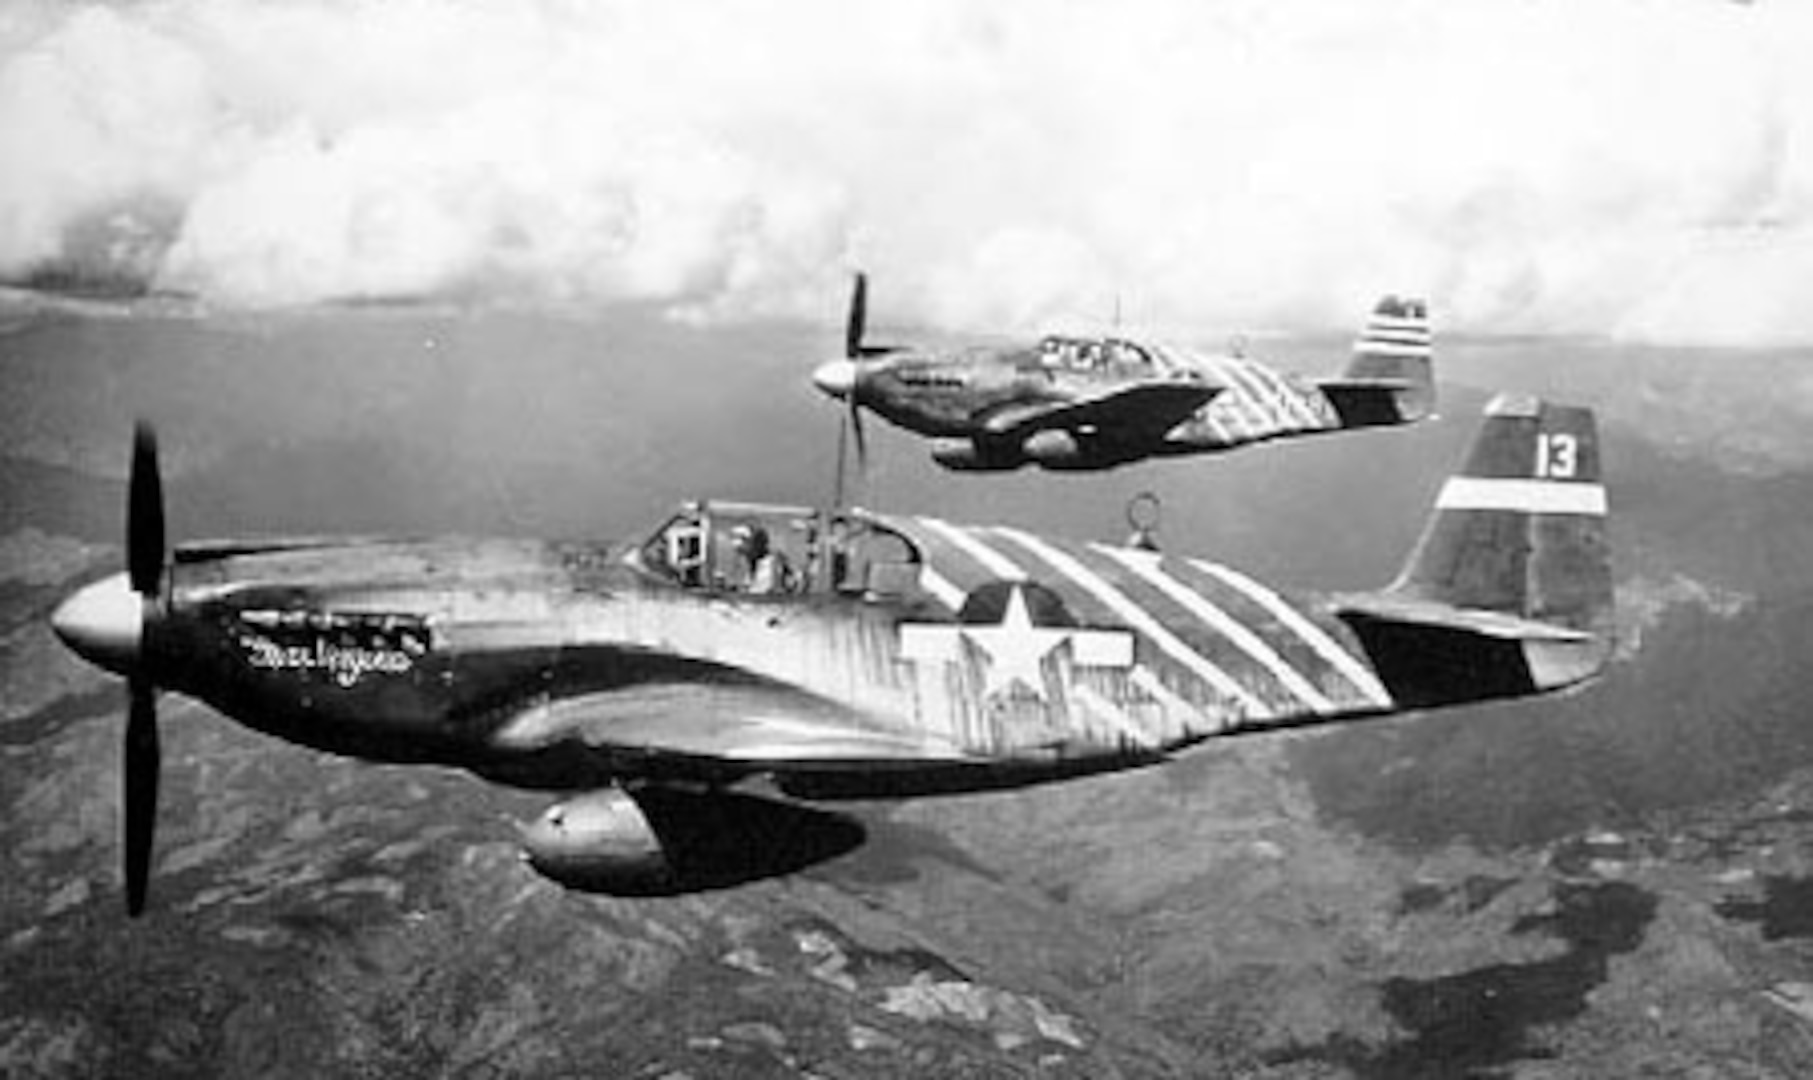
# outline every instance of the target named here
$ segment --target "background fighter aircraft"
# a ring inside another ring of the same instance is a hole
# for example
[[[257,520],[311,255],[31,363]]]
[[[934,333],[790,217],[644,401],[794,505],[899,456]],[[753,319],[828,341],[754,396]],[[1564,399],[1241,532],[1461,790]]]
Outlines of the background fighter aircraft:
[[[894,424],[934,439],[933,458],[949,470],[1008,471],[1030,463],[1053,470],[1100,470],[1148,458],[1218,451],[1269,439],[1416,421],[1429,415],[1435,402],[1426,303],[1392,296],[1380,300],[1359,339],[1348,367],[1339,378],[1311,380],[1243,358],[1117,338],[1049,336],[1036,342],[935,351],[865,344],[866,277],[855,278],[846,331],[845,357],[819,365],[812,378],[824,393],[846,401],[861,456],[860,408],[869,408]]]
[[[865,835],[855,820],[797,802],[1001,788],[1159,762],[1180,748],[1217,736],[1554,690],[1591,677],[1608,658],[1612,594],[1596,431],[1591,412],[1517,397],[1494,401],[1462,473],[1449,479],[1400,578],[1382,592],[1319,598],[1287,595],[1211,561],[915,517],[708,502],[686,504],[644,539],[623,545],[518,541],[225,540],[166,547],[155,439],[140,428],[128,490],[128,571],[87,585],[53,612],[55,632],[81,656],[130,679],[125,753],[128,910],[144,905],[160,757],[154,697],[161,688],[190,694],[254,728],[315,748],[381,761],[450,764],[502,783],[569,794],[523,833],[527,858],[542,873],[572,886],[634,896],[722,886],[797,869],[854,847]]]

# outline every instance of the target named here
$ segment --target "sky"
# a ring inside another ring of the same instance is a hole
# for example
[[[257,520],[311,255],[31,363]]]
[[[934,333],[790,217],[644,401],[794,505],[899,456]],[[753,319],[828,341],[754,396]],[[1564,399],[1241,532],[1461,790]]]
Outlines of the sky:
[[[1813,154],[1813,9],[1788,3],[1703,0],[953,0],[680,0],[663,4],[533,0],[164,0],[124,5],[12,0],[0,9],[0,279],[26,283],[52,272],[140,281],[227,308],[287,307],[359,298],[575,308],[629,301],[708,322],[826,317],[856,266],[874,274],[879,318],[958,332],[1012,332],[1123,319],[1164,334],[1347,330],[1383,291],[1426,294],[1445,331],[1588,336],[1662,344],[1791,345],[1813,341]]]

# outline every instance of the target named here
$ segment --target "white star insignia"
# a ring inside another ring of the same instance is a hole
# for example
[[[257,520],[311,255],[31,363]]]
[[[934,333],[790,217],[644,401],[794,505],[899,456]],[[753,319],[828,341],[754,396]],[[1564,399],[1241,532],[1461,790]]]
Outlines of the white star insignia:
[[[1011,592],[1001,623],[994,625],[964,625],[959,633],[988,655],[989,663],[985,669],[985,696],[1009,692],[1017,681],[1041,698],[1046,696],[1042,665],[1046,656],[1071,636],[1070,628],[1040,627],[1032,623],[1021,587],[1015,587]]]
[[[900,656],[915,661],[961,661],[960,640],[967,640],[985,656],[983,697],[1011,693],[1017,683],[1043,701],[1047,696],[1043,663],[1054,650],[1069,641],[1073,647],[1073,661],[1087,666],[1128,667],[1132,662],[1132,638],[1126,631],[1091,630],[1062,626],[1039,626],[1032,621],[1022,587],[1014,585],[999,624],[901,624]]]

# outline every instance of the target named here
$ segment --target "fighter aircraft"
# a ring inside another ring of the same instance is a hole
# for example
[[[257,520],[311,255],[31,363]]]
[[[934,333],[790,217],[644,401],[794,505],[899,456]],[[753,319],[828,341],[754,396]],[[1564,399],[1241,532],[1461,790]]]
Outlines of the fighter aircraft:
[[[1285,593],[1209,560],[859,509],[816,510],[716,501],[686,502],[649,534],[627,543],[444,539],[426,541],[295,538],[184,543],[167,552],[155,435],[139,428],[127,492],[127,570],[76,590],[51,615],[56,634],[79,655],[130,680],[125,739],[125,875],[129,913],[145,905],[160,755],[155,699],[161,689],[188,694],[255,729],[317,749],[379,761],[457,766],[497,783],[561,793],[561,801],[523,830],[524,857],[539,872],[572,887],[623,895],[666,895],[786,873],[846,851],[864,839],[860,823],[811,802],[1000,789],[1158,763],[1205,739],[1555,690],[1594,676],[1611,650],[1612,591],[1595,423],[1590,410],[1507,396],[1491,404],[1466,465],[1442,487],[1420,541],[1395,582],[1378,592],[1318,597]]]
[[[1435,400],[1426,303],[1388,296],[1378,302],[1341,377],[1310,380],[1237,355],[1220,355],[1119,337],[1047,336],[1037,341],[933,351],[865,342],[867,277],[856,275],[846,326],[845,356],[817,366],[811,377],[820,390],[849,404],[848,422],[862,457],[861,409],[867,408],[898,426],[933,439],[932,458],[949,470],[1006,472],[1030,464],[1051,470],[1098,471],[1150,458],[1214,452],[1272,439],[1411,422],[1430,416]]]

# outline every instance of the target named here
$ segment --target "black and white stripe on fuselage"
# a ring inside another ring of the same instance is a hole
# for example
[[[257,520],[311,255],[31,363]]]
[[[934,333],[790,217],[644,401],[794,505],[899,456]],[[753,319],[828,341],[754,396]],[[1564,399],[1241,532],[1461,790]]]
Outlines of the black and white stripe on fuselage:
[[[1393,700],[1358,654],[1347,630],[1235,570],[1202,560],[1170,558],[1138,550],[1046,539],[1013,528],[956,526],[930,517],[892,520],[922,549],[922,581],[928,592],[955,615],[970,592],[992,582],[1034,582],[1056,593],[1079,626],[1121,628],[1136,635],[1133,663],[1123,671],[1092,671],[1083,683],[1123,735],[1129,731],[1143,744],[1160,746],[1234,728],[1390,709]]]
[[[1237,357],[1194,353],[1168,348],[1174,363],[1185,364],[1224,389],[1201,410],[1172,433],[1175,441],[1213,446],[1231,446],[1304,432],[1339,429],[1340,418],[1324,394],[1302,377]]]

